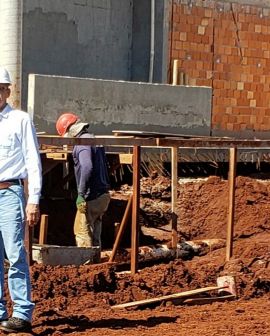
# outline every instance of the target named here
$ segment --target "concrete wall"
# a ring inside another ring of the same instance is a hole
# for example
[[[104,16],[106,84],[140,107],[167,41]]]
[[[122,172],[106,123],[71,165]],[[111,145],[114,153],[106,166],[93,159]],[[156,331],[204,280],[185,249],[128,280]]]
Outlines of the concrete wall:
[[[131,57],[133,0],[45,0],[41,1],[31,0],[23,0],[23,49],[22,53],[23,63],[23,105],[26,105],[27,91],[27,79],[29,73],[34,73],[80,77],[129,80],[131,75]]]
[[[117,81],[101,80],[35,75],[30,75],[29,84],[28,111],[33,114],[36,127],[39,132],[44,131],[51,134],[55,134],[55,122],[61,113],[68,111],[73,111],[91,124],[91,130],[96,134],[111,134],[111,130],[142,130],[156,132],[164,132],[206,135],[210,135],[210,118],[212,89],[204,87],[190,87]]]
[[[150,53],[151,23],[151,0],[133,0],[133,16],[132,39],[132,64],[131,81],[140,81],[149,82]],[[154,44],[154,59],[153,78],[153,82],[160,83],[167,83],[168,46],[169,28],[169,21],[168,12],[170,12],[171,6],[171,0],[155,0],[155,4],[154,11],[155,15]]]

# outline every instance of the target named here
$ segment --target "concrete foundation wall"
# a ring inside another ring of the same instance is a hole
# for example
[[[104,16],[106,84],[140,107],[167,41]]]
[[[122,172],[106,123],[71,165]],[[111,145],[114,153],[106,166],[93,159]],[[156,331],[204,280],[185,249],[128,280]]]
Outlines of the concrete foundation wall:
[[[210,135],[211,105],[212,89],[205,87],[191,87],[118,81],[49,76],[37,75],[29,75],[29,81],[28,110],[33,116],[37,131],[45,131],[50,134],[55,134],[55,123],[60,114],[66,111],[74,111],[84,120],[91,124],[91,130],[96,134],[111,134],[112,130],[140,130],[155,132],[168,132],[182,134]]]
[[[34,0],[23,0],[23,49],[22,53],[23,63],[23,105],[26,106],[27,90],[27,79],[29,73],[35,73],[67,76],[130,80],[132,33],[133,0],[51,0],[38,1]]]

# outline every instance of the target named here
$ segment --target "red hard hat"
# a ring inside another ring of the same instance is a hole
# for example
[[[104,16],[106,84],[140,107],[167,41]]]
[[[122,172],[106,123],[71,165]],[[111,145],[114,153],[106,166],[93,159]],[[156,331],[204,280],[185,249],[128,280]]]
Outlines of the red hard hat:
[[[75,123],[79,118],[75,114],[71,113],[63,113],[58,119],[56,123],[56,129],[59,135],[62,136],[66,133],[69,127]]]

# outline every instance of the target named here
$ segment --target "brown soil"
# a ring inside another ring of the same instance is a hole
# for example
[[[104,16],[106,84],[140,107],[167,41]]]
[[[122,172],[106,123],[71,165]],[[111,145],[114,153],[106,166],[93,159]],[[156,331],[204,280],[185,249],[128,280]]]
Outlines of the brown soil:
[[[270,233],[270,181],[258,181],[250,178],[239,177],[237,181],[236,198],[236,209],[234,237],[234,256],[229,262],[225,262],[225,248],[219,248],[187,261],[177,260],[160,263],[150,267],[145,267],[134,277],[127,273],[119,272],[117,265],[106,264],[60,267],[33,265],[31,271],[33,290],[33,298],[36,304],[33,322],[33,335],[62,335],[66,334],[103,336],[122,335],[136,336],[151,335],[159,336],[192,335],[216,335],[220,336],[245,335],[270,335],[270,321],[269,317],[270,303],[270,249],[269,245]],[[227,197],[228,193],[227,182],[214,176],[205,181],[190,182],[179,185],[178,210],[179,239],[226,238],[227,208]],[[183,291],[216,285],[217,276],[228,275],[235,275],[238,298],[232,301],[190,306],[186,304],[176,305],[171,302],[161,302],[157,305],[147,306],[142,309],[116,310],[112,309],[112,305],[138,300],[151,298]],[[170,217],[169,199],[170,195],[170,181],[161,177],[154,179],[142,179],[141,225],[164,230],[164,242],[169,236],[168,221]],[[131,191],[126,187],[121,194],[125,199],[125,192]]]

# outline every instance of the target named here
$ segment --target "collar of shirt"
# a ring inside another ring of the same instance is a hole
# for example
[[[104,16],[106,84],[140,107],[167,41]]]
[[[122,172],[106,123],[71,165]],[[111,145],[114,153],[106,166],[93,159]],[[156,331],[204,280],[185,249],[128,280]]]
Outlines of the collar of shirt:
[[[0,112],[0,120],[3,118],[8,118],[8,114],[12,109],[10,105],[8,103],[3,110],[4,111]]]

